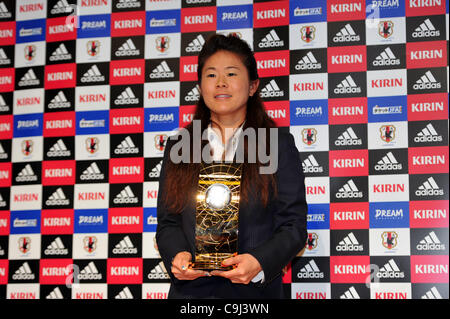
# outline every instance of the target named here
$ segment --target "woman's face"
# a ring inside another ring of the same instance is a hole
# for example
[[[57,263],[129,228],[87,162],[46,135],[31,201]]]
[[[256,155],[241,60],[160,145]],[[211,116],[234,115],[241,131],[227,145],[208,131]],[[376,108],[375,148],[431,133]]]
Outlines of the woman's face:
[[[206,105],[214,115],[236,115],[242,112],[245,116],[248,98],[254,94],[258,88],[259,80],[250,82],[248,72],[240,57],[232,52],[226,51],[218,51],[207,59],[203,67],[200,87],[202,96]]]

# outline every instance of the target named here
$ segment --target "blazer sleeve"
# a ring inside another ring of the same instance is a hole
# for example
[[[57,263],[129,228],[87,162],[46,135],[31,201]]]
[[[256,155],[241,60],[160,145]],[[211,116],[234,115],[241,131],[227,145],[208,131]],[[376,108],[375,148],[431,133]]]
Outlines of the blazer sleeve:
[[[282,270],[305,246],[307,237],[307,207],[304,182],[304,177],[299,154],[292,135],[281,133],[279,138],[278,165],[278,169],[276,173],[276,180],[278,191],[278,195],[271,204],[271,213],[273,217],[274,228],[273,235],[269,239],[259,246],[249,252],[259,261],[263,269],[266,283],[270,282],[278,276]]]
[[[176,280],[171,271],[170,271],[173,259],[179,252],[186,251],[190,252],[190,249],[182,227],[182,219],[181,214],[177,214],[169,212],[165,204],[163,203],[162,198],[166,191],[166,164],[169,159],[170,150],[175,142],[169,138],[165,148],[162,166],[160,172],[159,187],[157,201],[157,224],[156,239],[160,255],[170,276]]]

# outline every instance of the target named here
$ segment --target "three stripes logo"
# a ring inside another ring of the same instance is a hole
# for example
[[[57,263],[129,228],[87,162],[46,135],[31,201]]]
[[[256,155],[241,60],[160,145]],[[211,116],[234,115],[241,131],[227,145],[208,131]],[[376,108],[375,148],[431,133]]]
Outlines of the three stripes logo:
[[[349,181],[344,184],[341,188],[339,188],[338,192],[335,194],[336,198],[342,199],[349,198],[362,198],[363,196],[363,192],[359,191],[359,190],[356,185],[352,179],[349,180]]]
[[[333,42],[355,42],[360,41],[360,36],[356,34],[356,33],[352,27],[348,22],[341,30],[337,32],[335,36],[333,38]]]
[[[354,286],[352,286],[340,296],[340,299],[361,299]]]
[[[188,102],[195,102],[199,101],[200,97],[200,89],[198,84],[196,84],[187,94],[184,99]]]
[[[115,299],[134,299],[133,295],[130,290],[128,286],[127,286],[115,296]]]
[[[150,272],[147,277],[151,280],[158,279],[169,279],[169,276],[165,267],[163,263],[163,261],[160,261]]]
[[[6,159],[10,156],[8,154],[3,147],[1,143],[0,144],[0,159]]]
[[[359,87],[351,76],[352,75],[348,75],[339,83],[337,85],[334,89],[334,93],[337,94],[357,94],[362,92],[361,87]]]
[[[118,155],[121,154],[135,154],[139,153],[139,149],[134,143],[130,136],[128,136],[118,145],[117,145],[114,151],[114,153]]]
[[[135,196],[130,186],[126,186],[121,192],[117,194],[113,201],[114,204],[134,204],[138,203],[139,199]]]
[[[284,46],[284,41],[280,39],[275,30],[273,29],[259,42],[258,47],[261,48],[267,48],[280,47]]]
[[[372,62],[373,67],[374,66],[396,66],[401,64],[400,59],[397,58],[390,48],[391,47],[388,47],[382,51]]]
[[[377,171],[386,171],[384,170],[390,171],[394,171],[401,170],[402,168],[402,164],[398,162],[393,153],[392,152],[388,152],[382,159],[378,161],[374,168]]]
[[[324,274],[319,268],[313,258],[311,261],[302,268],[300,270],[297,274],[297,278],[302,279],[319,279],[324,278]]]
[[[323,171],[323,167],[320,165],[319,164],[313,154],[311,154],[302,162],[303,172],[306,173],[322,173]]]
[[[8,10],[4,2],[2,2],[4,1],[0,2],[0,18],[3,19],[7,19],[12,17],[12,13]]]
[[[11,59],[8,58],[4,50],[2,49],[4,48],[0,48],[0,65],[7,65],[11,64]],[[1,2],[0,4],[1,6]]]
[[[27,164],[18,174],[15,179],[17,183],[18,182],[34,182],[38,180],[38,177],[34,172],[30,164]]]
[[[95,180],[102,180],[106,177],[105,176],[101,171],[98,166],[96,162],[93,162],[90,166],[86,168],[80,176],[80,180],[86,181]]]
[[[29,262],[24,262],[15,272],[12,276],[12,279],[15,280],[33,280],[35,279],[35,275],[32,271],[28,263]]]
[[[427,19],[422,22],[414,31],[412,34],[412,37],[415,38],[434,37],[436,37],[440,36],[440,31],[436,29],[428,17]]]
[[[137,249],[133,244],[131,241],[130,237],[127,235],[112,249],[113,254],[135,254],[137,253]]]
[[[48,247],[44,250],[44,254],[47,256],[52,255],[68,255],[69,252],[67,248],[66,249],[60,237],[56,237],[51,244],[47,246]]]
[[[69,108],[70,108],[71,104],[67,99],[63,91],[59,91],[55,96],[50,102],[48,105],[49,110],[50,109]]]
[[[204,37],[200,34],[190,42],[185,49],[185,51],[189,53],[200,52],[205,42],[205,41]]]
[[[395,278],[399,279],[405,277],[405,273],[402,271],[400,269],[394,260],[395,259],[390,259],[384,266],[380,268],[378,272],[376,272],[376,277],[378,278],[382,278],[386,279],[387,278],[391,279]]]
[[[348,127],[342,134],[338,136],[338,137],[334,142],[336,146],[341,146],[358,145],[362,145],[362,139],[357,136],[352,127]]]
[[[131,38],[128,38],[117,50],[115,53],[115,56],[119,57],[128,56],[135,56],[140,55],[140,50],[136,47]]]
[[[77,274],[77,279],[80,280],[100,280],[102,279],[102,275],[98,270],[94,262],[92,260],[85,268],[81,270],[79,274]]]
[[[322,68],[322,64],[317,60],[311,51],[309,51],[303,58],[299,60],[295,67],[296,70],[307,70],[320,69]]]
[[[63,295],[59,287],[55,287],[46,297],[46,299],[64,299]]]
[[[162,159],[151,171],[149,174],[149,177],[152,178],[158,178],[160,177],[160,173],[162,165],[162,161],[163,163]]]
[[[11,108],[6,102],[2,95],[0,95],[0,112],[8,112],[12,109]]]
[[[425,293],[421,298],[422,299],[443,299],[442,295],[439,292],[436,287],[433,287]]]
[[[150,79],[155,79],[170,78],[174,78],[175,76],[174,72],[169,68],[169,66],[166,61],[162,61],[156,68],[154,68],[150,74]]]
[[[57,61],[70,60],[72,59],[72,56],[67,49],[64,44],[65,43],[61,43],[59,46],[52,54],[49,58],[49,60],[53,62]]]
[[[60,0],[54,5],[50,12],[52,15],[61,14],[71,13],[74,9],[73,7],[77,7],[75,5],[71,5],[66,1],[68,0]]]
[[[363,245],[360,245],[360,244],[354,234],[351,232],[342,240],[340,241],[336,247],[336,250],[340,252],[341,251],[363,251]]]
[[[97,82],[101,82],[105,81],[105,76],[101,74],[100,70],[99,69],[96,64],[95,64],[91,66],[91,67],[88,71],[84,73],[80,80],[83,83]]]
[[[415,192],[416,197],[417,196],[441,196],[444,194],[444,190],[439,187],[433,177],[431,176],[421,185],[418,188]]]
[[[414,138],[414,142],[420,143],[427,142],[441,142],[443,141],[443,137],[439,134],[437,132],[431,123],[427,124],[420,132],[418,132]]]
[[[414,91],[415,90],[423,90],[436,89],[440,89],[441,87],[441,83],[437,81],[435,77],[433,75],[430,70],[429,70],[425,72],[425,74],[420,77],[413,86]]]
[[[47,153],[47,156],[50,157],[58,157],[65,156],[63,157],[71,156],[71,151],[67,149],[66,145],[65,144],[62,139],[58,139],[56,143],[51,147]]]
[[[49,196],[45,203],[48,206],[56,206],[69,205],[70,201],[65,195],[61,187],[59,187],[54,193]]]
[[[116,3],[116,8],[120,9],[131,8],[139,8],[141,7],[141,3],[137,0],[119,0],[117,4]]]
[[[128,105],[137,104],[139,103],[139,99],[137,98],[136,97],[134,93],[130,87],[128,87],[121,93],[120,93],[114,101],[114,104],[117,106]]]
[[[272,79],[265,87],[261,89],[260,94],[261,97],[264,98],[283,97],[284,95],[284,91],[280,89],[280,88],[274,79]]]
[[[420,251],[443,251],[446,249],[445,244],[441,243],[441,242],[434,231],[432,231],[427,235],[416,245],[416,249]]]
[[[18,83],[18,86],[22,87],[26,86],[30,86],[39,85],[40,83],[40,82],[36,75],[34,71],[30,68],[24,75]]]

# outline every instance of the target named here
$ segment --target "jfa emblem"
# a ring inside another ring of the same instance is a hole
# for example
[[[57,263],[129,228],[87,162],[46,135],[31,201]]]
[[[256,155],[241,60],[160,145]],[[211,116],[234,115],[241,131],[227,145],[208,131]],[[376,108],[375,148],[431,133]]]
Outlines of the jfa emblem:
[[[96,40],[92,40],[94,41],[88,41],[86,45],[87,45],[87,53],[91,56],[95,56],[99,54],[100,46],[100,41]]]
[[[98,241],[96,237],[94,236],[88,236],[83,239],[83,246],[85,250],[89,253],[91,253],[96,250]]]
[[[170,38],[166,36],[158,36],[156,40],[156,48],[159,52],[163,53],[167,51],[169,48]]]
[[[388,143],[394,140],[395,138],[395,134],[396,128],[392,125],[384,125],[380,127],[380,132],[381,136],[380,136],[383,141]]]
[[[26,45],[24,49],[25,60],[30,61],[36,56],[36,46],[34,45]]]
[[[386,39],[392,35],[393,33],[393,28],[394,24],[392,21],[386,20],[387,21],[383,21],[379,22],[378,28],[378,32],[380,36]]]
[[[306,248],[311,251],[312,250],[316,248],[318,244],[318,235],[315,233],[308,233],[308,236],[306,244]]]
[[[309,146],[315,143],[316,142],[317,130],[313,128],[305,128],[307,129],[303,129],[301,135],[302,133],[302,142]]]
[[[384,247],[390,250],[396,247],[398,242],[397,240],[398,238],[398,234],[395,232],[383,232],[381,236],[382,238],[382,243]]]
[[[315,36],[315,32],[316,30],[314,26],[305,26],[300,29],[301,37],[301,38],[304,42],[308,43],[314,40]]]
[[[89,152],[87,153],[93,154],[98,151],[99,147],[99,139],[95,137],[90,137],[92,138],[87,138],[85,142],[86,150]]]
[[[155,136],[155,145],[156,149],[160,151],[164,151],[165,146],[168,136],[164,134],[160,134]]]
[[[25,254],[26,253],[30,250],[31,240],[29,237],[20,237],[18,241],[19,246],[19,250],[23,253]]]
[[[33,151],[33,141],[31,140],[23,140],[21,144],[22,148],[22,152],[25,156],[29,156]]]

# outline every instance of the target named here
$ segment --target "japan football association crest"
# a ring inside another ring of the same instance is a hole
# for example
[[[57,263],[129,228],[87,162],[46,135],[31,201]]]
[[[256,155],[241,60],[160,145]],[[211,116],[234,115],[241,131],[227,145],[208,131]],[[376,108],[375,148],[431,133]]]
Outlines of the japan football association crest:
[[[382,37],[386,39],[390,37],[393,33],[393,30],[394,24],[392,21],[386,20],[384,21],[379,22],[378,29],[378,34]]]
[[[22,140],[21,147],[22,152],[25,156],[29,156],[33,151],[33,146],[34,144],[32,140],[24,140],[23,142]]]
[[[168,36],[160,36],[156,38],[156,48],[159,52],[164,53],[169,49],[170,39]]]
[[[382,238],[382,245],[387,249],[392,249],[396,247],[398,242],[398,234],[395,232],[385,231],[387,232],[383,232],[381,236]]]
[[[315,143],[316,142],[317,130],[313,128],[305,128],[307,129],[303,129],[301,135],[302,133],[302,139],[303,143],[309,146]]]
[[[165,134],[159,134],[155,136],[155,146],[158,151],[164,151],[164,149],[168,136]]]
[[[83,238],[83,248],[89,253],[91,253],[96,250],[97,246],[98,239],[94,236],[88,236]]]
[[[85,140],[86,151],[87,150],[89,154],[93,154],[97,152],[99,148],[99,139],[96,137],[90,137]]]
[[[24,49],[24,55],[26,60],[29,61],[33,60],[36,55],[36,46],[34,45],[26,45]]]
[[[395,126],[391,125],[384,125],[380,127],[380,136],[383,141],[388,143],[393,141],[395,138],[395,133],[396,129]]]
[[[301,37],[301,38],[304,42],[309,43],[314,40],[316,28],[313,26],[305,26],[300,29]]]
[[[318,244],[318,235],[315,233],[308,233],[308,236],[306,244],[306,249],[308,249],[310,251],[316,248]]]
[[[31,248],[31,239],[28,237],[20,237],[18,241],[19,247],[20,252],[24,254],[28,252]]]
[[[100,53],[100,41],[96,40],[91,40],[93,41],[88,41],[86,45],[87,47],[87,52],[89,55],[93,57],[96,56]]]

